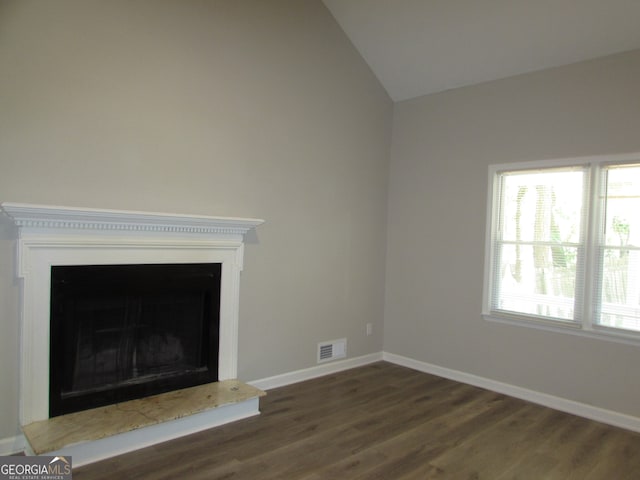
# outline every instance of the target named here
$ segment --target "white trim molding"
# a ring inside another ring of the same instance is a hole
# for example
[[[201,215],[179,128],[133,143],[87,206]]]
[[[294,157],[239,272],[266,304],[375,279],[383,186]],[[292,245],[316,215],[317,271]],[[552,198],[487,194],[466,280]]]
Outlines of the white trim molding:
[[[524,400],[557,410],[614,426],[637,432],[640,432],[640,418],[547,394],[459,371],[420,361],[390,353],[384,352],[382,356],[385,361],[416,370],[489,390]]]
[[[640,418],[535,391],[471,374],[416,360],[396,354],[385,352],[379,352],[371,354],[294,371],[266,378],[254,380],[246,383],[262,390],[268,390],[359,367],[380,361],[384,361],[416,370],[485,389],[524,400],[557,410],[632,431],[640,432]],[[24,436],[0,439],[0,455],[18,452],[23,450],[25,443]]]
[[[72,229],[93,230],[143,231],[154,232],[199,234],[219,234],[242,235],[263,223],[262,219],[246,218],[222,217],[131,211],[36,205],[20,203],[4,202],[0,206],[3,211],[12,219],[17,226],[32,229],[68,230]]]
[[[261,379],[245,382],[261,390],[268,390],[316,378],[354,368],[383,360],[383,353],[379,352],[366,355],[315,366]]]
[[[8,456],[10,455],[24,452],[26,447],[26,440],[23,434],[11,437],[0,438],[0,456]]]
[[[640,433],[640,418],[528,389],[459,371],[424,362],[388,352],[379,352],[354,358],[294,371],[266,378],[251,381],[246,383],[262,390],[268,390],[308,380],[377,362],[384,361],[441,377],[482,388],[524,400],[560,411]]]
[[[59,265],[157,264],[162,263],[222,263],[220,311],[219,364],[218,378],[222,380],[237,378],[237,353],[240,274],[243,268],[244,234],[264,221],[256,219],[248,219],[74,208],[8,203],[1,203],[0,207],[18,228],[17,253],[17,276],[22,282],[21,308],[20,425],[49,418],[49,328],[51,267]]]

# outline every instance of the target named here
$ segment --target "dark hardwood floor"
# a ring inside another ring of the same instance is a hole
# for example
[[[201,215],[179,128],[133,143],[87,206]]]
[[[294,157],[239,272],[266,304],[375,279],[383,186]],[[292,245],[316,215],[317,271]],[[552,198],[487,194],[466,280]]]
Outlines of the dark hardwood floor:
[[[261,401],[261,416],[205,431],[73,470],[74,480],[107,479],[284,479],[288,480],[361,479],[405,480],[412,479],[548,479],[611,480],[640,479],[640,435],[556,411],[506,396],[387,363],[382,362],[270,391]]]

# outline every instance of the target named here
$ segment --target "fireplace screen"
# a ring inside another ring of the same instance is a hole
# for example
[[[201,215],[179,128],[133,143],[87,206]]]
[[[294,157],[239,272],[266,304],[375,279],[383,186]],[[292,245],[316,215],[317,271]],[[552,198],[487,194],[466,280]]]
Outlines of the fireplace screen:
[[[51,299],[50,378],[50,417],[210,382],[217,381],[221,264],[147,264],[129,265],[52,266]]]

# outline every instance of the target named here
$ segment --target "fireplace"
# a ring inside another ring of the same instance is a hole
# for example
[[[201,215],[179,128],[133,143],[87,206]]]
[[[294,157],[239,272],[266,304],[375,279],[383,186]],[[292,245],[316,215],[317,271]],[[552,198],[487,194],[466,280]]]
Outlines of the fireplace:
[[[49,413],[50,417],[216,381],[218,377],[218,347],[221,263],[202,264],[161,264],[53,266],[51,277],[50,372]]]
[[[49,393],[57,381],[61,396],[72,397],[80,391],[101,390],[96,384],[100,375],[109,384],[136,386],[141,377],[156,376],[160,384],[177,372],[163,372],[165,359],[160,355],[146,361],[146,372],[134,372],[132,364],[139,364],[138,349],[123,349],[120,371],[113,367],[114,358],[108,350],[123,337],[105,335],[96,351],[102,351],[103,368],[89,368],[87,362],[76,362],[68,357],[64,361],[81,367],[75,385],[67,379],[56,377],[55,359],[61,356],[57,350],[60,332],[49,322],[59,314],[51,308],[51,295],[57,288],[58,268],[102,266],[108,271],[112,266],[133,265],[173,265],[216,264],[219,271],[219,284],[216,291],[219,295],[219,305],[211,298],[200,305],[203,310],[219,311],[217,347],[211,347],[216,335],[214,327],[203,333],[204,338],[193,340],[194,333],[190,330],[182,331],[165,328],[170,322],[166,311],[176,307],[158,306],[157,330],[144,336],[146,343],[161,343],[161,351],[178,350],[177,345],[189,338],[192,343],[207,344],[211,349],[199,356],[177,355],[179,368],[191,372],[201,381],[200,375],[204,370],[221,381],[237,378],[237,346],[240,274],[242,270],[246,234],[264,221],[259,219],[220,217],[6,203],[0,204],[3,213],[12,219],[17,228],[17,276],[21,284],[20,422],[23,426],[66,411],[55,406],[56,400],[49,401]],[[151,294],[143,288],[133,292],[130,306],[143,304],[149,296],[164,301],[170,296],[165,290]],[[144,320],[133,320],[125,326],[122,320],[110,320],[112,330],[143,330]],[[188,293],[179,289],[173,296],[176,304],[183,304],[188,299],[207,297],[205,293]],[[138,285],[153,284],[157,275],[153,271],[131,283]],[[62,334],[75,342],[88,334],[83,331]],[[107,307],[91,313],[93,323],[100,323]],[[128,296],[121,292],[113,299],[103,301],[112,307]],[[106,280],[116,292],[119,281]],[[86,276],[96,277],[92,274],[79,273],[76,281]],[[187,307],[192,314],[198,307]],[[72,299],[78,308],[85,306]],[[72,355],[85,355],[84,350]]]

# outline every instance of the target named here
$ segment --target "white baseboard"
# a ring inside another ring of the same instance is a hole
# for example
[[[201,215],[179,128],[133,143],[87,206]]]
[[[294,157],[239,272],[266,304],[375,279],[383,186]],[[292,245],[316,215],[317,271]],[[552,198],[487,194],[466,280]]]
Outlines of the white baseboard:
[[[633,431],[640,432],[640,418],[551,395],[508,384],[463,372],[446,368],[383,351],[383,360],[420,371],[507,395],[571,414],[579,416],[603,423]]]
[[[26,441],[24,435],[19,435],[0,439],[0,456],[6,456],[14,454],[23,452],[25,448]]]
[[[262,390],[267,390],[292,384],[334,373],[362,366],[379,361],[383,360],[383,353],[379,352],[373,354],[327,363],[270,377],[246,382],[246,383]]]
[[[451,369],[386,352],[380,352],[359,357],[333,362],[257,380],[246,382],[262,390],[267,390],[362,366],[382,360],[416,370],[507,395],[561,411],[632,431],[640,432],[640,418],[551,395],[546,394],[467,373]],[[23,435],[0,439],[0,455],[7,455],[25,450],[26,442]],[[83,461],[78,458],[81,463],[87,463],[87,456],[85,451]],[[74,455],[74,466],[79,466]],[[90,454],[91,461],[98,459]]]

